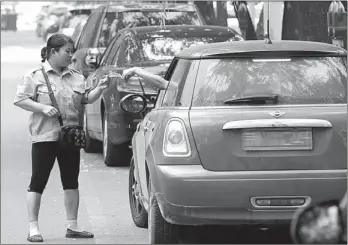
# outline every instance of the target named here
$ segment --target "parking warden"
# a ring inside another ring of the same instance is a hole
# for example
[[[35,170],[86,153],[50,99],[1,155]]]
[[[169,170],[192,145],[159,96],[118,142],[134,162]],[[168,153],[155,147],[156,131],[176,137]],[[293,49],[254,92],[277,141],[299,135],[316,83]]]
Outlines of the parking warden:
[[[42,194],[45,188],[55,161],[57,158],[59,164],[61,179],[64,191],[64,201],[66,210],[67,224],[66,238],[91,238],[95,236],[91,233],[83,230],[78,226],[77,222],[79,202],[78,179],[80,167],[80,151],[67,148],[62,148],[58,142],[58,135],[60,131],[60,125],[58,119],[58,112],[62,117],[64,125],[78,125],[83,111],[83,104],[92,103],[99,98],[103,90],[107,88],[109,82],[107,78],[100,79],[96,88],[85,88],[85,83],[83,75],[76,71],[68,67],[71,61],[74,49],[72,39],[62,34],[57,34],[52,36],[48,39],[47,44],[41,51],[42,62],[58,104],[59,111],[53,106],[49,96],[49,91],[44,78],[41,67],[34,69],[24,76],[21,84],[18,86],[14,104],[25,110],[32,112],[29,122],[29,130],[31,135],[32,145],[32,174],[30,184],[27,193],[27,203],[29,223],[29,232],[27,240],[31,242],[44,242],[39,229],[38,218]]]

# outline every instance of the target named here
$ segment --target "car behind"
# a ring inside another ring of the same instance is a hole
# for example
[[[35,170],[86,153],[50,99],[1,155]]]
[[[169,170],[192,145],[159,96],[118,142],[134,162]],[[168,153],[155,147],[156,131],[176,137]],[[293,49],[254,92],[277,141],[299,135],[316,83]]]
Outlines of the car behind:
[[[103,76],[107,74],[122,74],[123,70],[132,67],[137,66],[159,75],[163,77],[175,53],[189,47],[206,43],[229,42],[243,40],[233,29],[225,27],[210,26],[176,25],[169,25],[164,27],[157,26],[126,28],[120,31],[107,48],[104,55],[98,65],[98,69],[89,76],[87,80],[87,86],[94,87],[96,82]],[[143,93],[143,88],[149,101],[154,102],[156,98],[158,89],[146,84],[138,78],[134,77],[126,82],[118,76],[111,79],[110,85],[101,98],[92,105],[86,105],[85,122],[85,128],[87,135],[87,143],[86,152],[92,152],[97,151],[99,143],[103,141],[103,148],[104,162],[108,165],[128,165],[130,160],[129,145],[138,123],[141,119],[140,115],[134,115],[126,114],[119,108],[119,102],[121,98],[131,93]]]

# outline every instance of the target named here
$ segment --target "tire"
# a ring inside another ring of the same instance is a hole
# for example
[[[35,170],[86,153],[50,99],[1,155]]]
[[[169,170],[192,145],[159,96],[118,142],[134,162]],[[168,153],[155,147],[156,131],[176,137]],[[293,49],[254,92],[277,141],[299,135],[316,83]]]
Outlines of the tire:
[[[87,117],[85,112],[84,114],[84,129],[86,137],[86,148],[83,150],[87,153],[97,153],[102,152],[102,144],[101,142],[90,137],[89,132],[88,134],[88,130]]]
[[[148,214],[147,212],[139,200],[140,199],[136,196],[139,195],[140,191],[135,175],[135,168],[134,159],[132,159],[130,164],[129,179],[129,201],[131,213],[134,224],[138,227],[143,228],[147,228],[148,226]]]
[[[129,142],[127,142],[117,145],[115,145],[110,141],[109,136],[108,122],[107,115],[106,116],[104,112],[103,121],[103,153],[104,163],[108,166],[125,166],[129,165],[132,156],[132,152],[129,148]]]
[[[151,177],[149,180],[150,206],[149,207],[148,221],[149,241],[150,244],[179,244],[179,230],[177,225],[171,224],[165,221],[160,211],[156,197],[152,190],[151,181]]]

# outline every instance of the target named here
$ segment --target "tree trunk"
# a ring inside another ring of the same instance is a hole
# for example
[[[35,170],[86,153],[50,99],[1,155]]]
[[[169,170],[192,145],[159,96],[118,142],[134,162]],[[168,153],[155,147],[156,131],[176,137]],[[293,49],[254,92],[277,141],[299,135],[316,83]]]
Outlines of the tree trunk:
[[[284,12],[282,34],[282,40],[301,40],[305,41],[328,42],[329,40],[327,26],[327,14],[331,1],[314,2],[310,1],[284,1]]]
[[[217,17],[216,24],[220,26],[226,26],[228,25],[227,20],[228,17],[227,12],[227,2],[219,1],[217,3]]]
[[[205,20],[207,25],[216,25],[216,20],[214,10],[213,2],[207,1],[197,1],[193,2],[195,3],[202,15]]]
[[[241,7],[244,3],[245,6],[247,6],[247,2],[245,1],[233,1],[232,3],[234,7],[235,13],[238,20],[240,29],[245,40],[257,40],[257,38],[254,26],[250,16],[249,12],[247,8],[242,11]]]

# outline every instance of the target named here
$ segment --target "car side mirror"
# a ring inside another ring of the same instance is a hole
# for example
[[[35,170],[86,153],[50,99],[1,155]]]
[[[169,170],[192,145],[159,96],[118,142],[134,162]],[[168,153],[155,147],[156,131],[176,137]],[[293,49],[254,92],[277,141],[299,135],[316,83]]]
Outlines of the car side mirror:
[[[147,101],[145,97],[141,95],[137,94],[128,94],[121,99],[119,104],[121,109],[126,112],[136,114],[136,113],[140,113],[146,110],[147,106]]]
[[[100,62],[100,58],[101,54],[98,48],[90,48],[87,52],[87,54],[85,58],[85,64],[93,68],[98,68],[99,62]]]
[[[299,209],[294,215],[294,218],[291,223],[291,235],[294,242],[298,244],[337,244],[344,243],[345,237],[345,227],[343,219],[342,211],[339,206],[339,202],[334,200],[322,202],[316,205],[307,206],[303,209]]]

